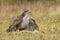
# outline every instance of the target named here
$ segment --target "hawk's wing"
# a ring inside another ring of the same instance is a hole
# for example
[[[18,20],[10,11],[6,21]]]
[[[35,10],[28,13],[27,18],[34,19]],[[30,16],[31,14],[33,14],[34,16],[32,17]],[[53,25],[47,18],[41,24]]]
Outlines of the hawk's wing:
[[[22,17],[20,16],[18,16],[9,27],[7,30],[7,32],[9,32],[16,28],[16,25],[20,24],[22,21]]]
[[[29,21],[29,26],[32,26],[33,29],[39,30],[35,20],[31,18]]]
[[[13,21],[12,25],[16,25],[22,22],[22,18],[23,17],[19,16]]]

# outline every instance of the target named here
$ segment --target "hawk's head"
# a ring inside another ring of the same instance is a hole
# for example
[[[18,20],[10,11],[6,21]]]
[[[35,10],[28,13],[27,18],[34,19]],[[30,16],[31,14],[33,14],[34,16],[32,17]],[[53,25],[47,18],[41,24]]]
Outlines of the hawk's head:
[[[26,14],[30,14],[31,12],[29,10],[25,10],[24,12],[25,16]]]

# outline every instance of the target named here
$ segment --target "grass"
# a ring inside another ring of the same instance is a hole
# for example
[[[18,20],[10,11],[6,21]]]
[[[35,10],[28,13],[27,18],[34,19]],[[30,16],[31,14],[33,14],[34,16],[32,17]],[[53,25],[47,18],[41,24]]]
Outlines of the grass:
[[[1,12],[0,13],[0,40],[60,40],[60,13],[59,9],[60,11],[60,6],[59,5],[57,6],[53,5],[43,4],[38,2],[38,3],[31,4],[31,3],[19,5],[7,5],[9,6],[3,5],[3,7],[0,7]],[[20,14],[24,11],[22,10],[26,8],[29,9],[31,11],[31,15],[29,15],[33,17],[31,18],[34,18],[39,28],[39,34],[27,33],[14,32],[10,32],[10,33],[5,32],[6,30],[16,17],[20,15]]]

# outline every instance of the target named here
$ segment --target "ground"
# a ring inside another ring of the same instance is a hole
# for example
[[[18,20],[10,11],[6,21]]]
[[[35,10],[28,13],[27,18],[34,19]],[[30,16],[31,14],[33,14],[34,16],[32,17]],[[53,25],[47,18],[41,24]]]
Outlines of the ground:
[[[48,6],[50,5],[44,5],[39,3],[33,4],[28,3],[28,5],[27,3],[25,7],[25,4],[19,5],[11,5],[5,6],[7,5],[0,6],[0,40],[60,40],[60,12],[59,9],[60,11],[60,6],[58,5],[59,6],[53,5]],[[24,11],[22,10],[26,8],[29,9],[31,12],[31,17],[34,18],[39,28],[39,34],[27,33],[13,32],[11,32],[7,33],[6,30],[16,17],[20,15],[20,14]]]

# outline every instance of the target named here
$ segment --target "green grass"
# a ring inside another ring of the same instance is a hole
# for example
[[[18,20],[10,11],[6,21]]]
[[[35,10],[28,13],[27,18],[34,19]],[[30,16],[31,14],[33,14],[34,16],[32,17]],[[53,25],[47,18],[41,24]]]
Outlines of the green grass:
[[[48,3],[48,2],[56,5],[59,4],[60,4],[60,0],[2,0],[4,1],[0,0],[0,3],[4,2],[2,3],[7,4],[20,4],[20,3],[24,4],[28,2],[32,3],[36,2],[37,4],[37,2]]]
[[[60,11],[60,6],[57,6],[53,5],[49,7],[46,5],[46,6],[42,4],[40,6],[40,3],[33,4],[29,4],[28,2],[27,6],[23,5],[24,4],[17,6],[19,5],[9,5],[8,7],[6,6],[1,7],[0,11],[2,8],[2,11],[0,13],[0,40],[60,40],[60,13],[59,9]],[[11,24],[15,18],[15,17],[19,16],[22,12],[24,8],[29,8],[27,9],[31,10],[32,14],[31,13],[32,18],[34,18],[39,28],[39,34],[27,33],[13,32],[15,31],[7,33],[6,30],[9,26],[10,24],[11,26]],[[56,12],[55,8],[58,8]]]

